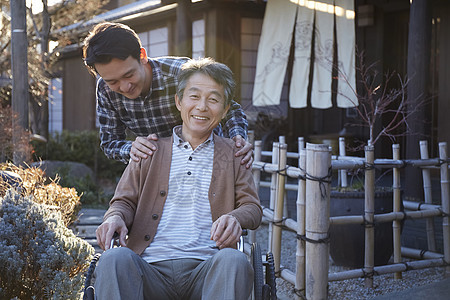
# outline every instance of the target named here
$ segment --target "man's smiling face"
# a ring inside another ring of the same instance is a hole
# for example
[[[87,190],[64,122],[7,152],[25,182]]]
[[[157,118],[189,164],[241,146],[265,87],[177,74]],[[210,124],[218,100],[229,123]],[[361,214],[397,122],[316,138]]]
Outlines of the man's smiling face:
[[[145,96],[149,90],[151,82],[149,69],[147,67],[147,58],[138,61],[130,55],[127,59],[123,60],[114,57],[110,62],[105,64],[97,63],[95,64],[95,68],[98,73],[112,90],[125,96],[131,99],[136,99],[141,95]]]
[[[190,77],[184,90],[182,100],[176,95],[176,105],[181,114],[183,122],[183,127],[182,131],[185,138],[192,137],[196,139],[207,139],[213,130],[226,115],[229,105],[225,106],[226,100],[223,86],[219,84],[210,77],[202,73],[195,73]]]

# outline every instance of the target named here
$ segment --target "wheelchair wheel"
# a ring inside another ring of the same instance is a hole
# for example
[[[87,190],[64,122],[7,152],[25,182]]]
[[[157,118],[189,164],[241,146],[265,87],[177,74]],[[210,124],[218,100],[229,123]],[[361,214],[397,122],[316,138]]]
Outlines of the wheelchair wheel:
[[[266,269],[266,282],[265,286],[269,286],[270,296],[268,297],[263,298],[265,299],[275,300],[277,299],[276,290],[276,285],[275,270],[273,253],[269,252],[266,255],[266,263],[265,261]]]
[[[85,279],[84,288],[83,300],[94,300],[94,288],[91,282],[92,280],[92,276],[94,272],[97,263],[101,255],[100,253],[94,255],[94,257],[91,261],[90,265],[86,273]]]
[[[254,299],[257,300],[262,300],[263,298],[263,291],[264,279],[263,268],[261,252],[260,247],[257,243],[253,243],[251,249],[251,258],[252,264],[254,271]]]

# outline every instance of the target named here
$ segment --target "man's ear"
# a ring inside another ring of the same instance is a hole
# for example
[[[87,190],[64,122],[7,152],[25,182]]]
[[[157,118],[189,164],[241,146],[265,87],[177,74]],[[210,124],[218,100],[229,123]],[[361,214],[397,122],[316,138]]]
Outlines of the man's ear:
[[[175,103],[177,108],[181,113],[181,103],[180,103],[181,101],[177,94],[175,94]]]
[[[140,51],[140,59],[141,63],[146,64],[148,61],[147,54],[145,48],[141,48]]]
[[[222,118],[223,120],[226,116],[230,107],[231,107],[231,104],[229,104],[226,108],[223,114]]]

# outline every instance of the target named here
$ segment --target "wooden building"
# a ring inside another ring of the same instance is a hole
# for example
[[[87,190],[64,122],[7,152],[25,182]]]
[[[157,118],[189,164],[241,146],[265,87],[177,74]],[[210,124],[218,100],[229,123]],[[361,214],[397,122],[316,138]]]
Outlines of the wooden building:
[[[263,0],[217,0],[189,1],[127,1],[113,0],[109,5],[110,10],[87,23],[74,25],[67,29],[81,36],[86,35],[92,25],[103,20],[125,23],[137,31],[150,56],[173,55],[198,56],[209,56],[231,67],[238,83],[237,100],[246,110],[252,129],[256,129],[260,137],[270,141],[275,135],[284,134],[291,143],[300,135],[310,140],[322,137],[335,138],[343,133],[364,138],[365,130],[345,127],[355,118],[353,110],[334,107],[327,109],[315,109],[310,107],[298,109],[290,108],[287,99],[288,83],[283,91],[279,107],[256,108],[251,104],[259,40],[267,3]],[[359,51],[364,51],[369,62],[378,61],[381,74],[391,69],[407,76],[408,55],[408,40],[414,33],[409,32],[411,1],[407,0],[355,0],[355,14],[356,46]],[[426,92],[432,97],[430,108],[424,113],[429,122],[425,133],[433,148],[430,155],[436,156],[437,141],[450,142],[450,119],[446,115],[450,109],[450,2],[443,0],[429,0],[431,14],[424,20],[432,25],[429,34],[429,58],[424,56],[423,61],[430,73]],[[58,67],[60,77],[55,79],[56,91],[59,83],[62,92],[51,94],[53,103],[50,107],[50,129],[87,130],[96,128],[95,101],[95,79],[88,73],[82,63],[80,45],[73,45],[63,50]],[[377,157],[390,157],[390,141],[387,147],[380,147]],[[403,138],[398,141],[405,147],[407,141]],[[286,77],[290,76],[288,67],[286,74],[279,74]],[[52,121],[59,123],[52,127]],[[186,43],[186,38],[193,41]]]

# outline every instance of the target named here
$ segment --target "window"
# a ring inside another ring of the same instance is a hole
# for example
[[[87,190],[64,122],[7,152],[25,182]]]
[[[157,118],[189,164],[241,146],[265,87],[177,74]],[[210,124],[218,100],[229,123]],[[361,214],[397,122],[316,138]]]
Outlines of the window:
[[[138,34],[141,41],[142,45],[147,51],[147,56],[152,57],[166,56],[169,54],[168,47],[168,27],[162,27],[160,28],[154,29],[147,32],[143,32]]]
[[[49,89],[49,125],[48,127],[49,133],[61,132],[63,129],[63,113],[62,82],[62,78],[54,78],[50,80]]]
[[[193,21],[192,26],[192,34],[193,38],[192,45],[192,58],[197,58],[204,57],[205,53],[205,23],[204,19],[199,20]]]

